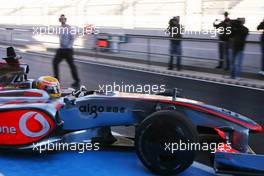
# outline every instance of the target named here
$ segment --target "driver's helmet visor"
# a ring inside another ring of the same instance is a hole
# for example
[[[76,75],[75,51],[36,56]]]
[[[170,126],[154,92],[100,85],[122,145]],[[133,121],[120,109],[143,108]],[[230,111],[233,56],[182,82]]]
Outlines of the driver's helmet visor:
[[[60,86],[59,85],[55,85],[49,86],[50,85],[45,85],[45,91],[46,89],[47,93],[52,94],[60,94],[61,92]]]

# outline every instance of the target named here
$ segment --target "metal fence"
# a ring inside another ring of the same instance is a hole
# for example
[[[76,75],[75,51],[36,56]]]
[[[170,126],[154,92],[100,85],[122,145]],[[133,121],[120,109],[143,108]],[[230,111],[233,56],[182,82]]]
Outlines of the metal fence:
[[[75,48],[76,54],[98,58],[108,58],[114,60],[119,60],[143,64],[149,66],[153,65],[167,67],[170,55],[169,48],[169,41],[172,40],[168,37],[162,36],[137,35],[127,34],[115,34],[101,33],[97,35],[88,35],[77,37],[75,44]],[[181,38],[183,51],[182,56],[183,65],[190,70],[201,69],[206,69],[206,71],[215,71],[215,67],[218,63],[219,59],[218,50],[218,45],[221,41],[214,39]],[[1,33],[0,38],[1,43],[16,46],[36,46],[51,50],[57,48],[58,48],[58,39],[56,35],[42,36],[35,36],[32,34],[33,30],[28,28],[0,28]],[[253,41],[247,41],[246,46],[244,63],[243,64],[243,72],[256,73],[260,70],[261,56],[259,42]],[[96,44],[96,39],[105,37],[111,43],[105,49],[99,48]],[[229,74],[226,72],[218,71],[215,73],[224,74]],[[117,39],[121,36],[122,40]]]

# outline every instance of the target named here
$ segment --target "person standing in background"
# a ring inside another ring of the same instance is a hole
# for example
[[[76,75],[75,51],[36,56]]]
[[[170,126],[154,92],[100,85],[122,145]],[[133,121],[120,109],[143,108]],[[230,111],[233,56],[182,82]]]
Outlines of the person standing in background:
[[[231,78],[234,79],[238,78],[240,76],[243,59],[244,53],[243,54],[245,46],[246,38],[249,32],[248,28],[244,26],[245,22],[245,18],[238,18],[238,19],[231,22],[232,29],[230,30],[232,31],[231,33],[232,49],[232,55],[231,74]]]
[[[224,15],[224,21],[223,21],[218,24],[217,23],[218,20],[215,20],[214,24],[213,22],[213,26],[217,29],[221,30],[221,32],[219,35],[219,41],[220,39],[219,48],[219,63],[217,67],[215,68],[219,69],[223,68],[225,61],[225,70],[229,70],[230,62],[229,55],[230,57],[229,50],[230,46],[229,45],[230,34],[228,28],[230,27],[230,23],[231,21],[228,16],[229,15],[228,12],[225,12]]]
[[[170,60],[168,65],[168,69],[171,70],[173,70],[173,64],[174,58],[176,55],[177,59],[177,69],[179,72],[182,68],[181,61],[182,50],[181,45],[181,39],[182,37],[181,32],[182,28],[180,22],[180,18],[181,17],[177,16],[170,19],[168,29],[167,27],[167,32],[168,32],[171,38],[170,43]]]
[[[58,67],[60,63],[63,59],[66,59],[66,61],[68,64],[71,70],[71,73],[74,80],[74,82],[71,86],[74,88],[76,88],[80,87],[80,79],[79,79],[76,67],[74,63],[73,52],[74,52],[73,49],[74,37],[72,33],[71,35],[71,28],[70,26],[66,24],[66,20],[67,20],[64,14],[61,14],[59,20],[61,23],[60,29],[59,31],[60,47],[57,51],[55,57],[53,61],[54,77],[58,79],[59,81],[59,69]]]
[[[259,74],[263,76],[264,76],[264,18],[263,21],[258,25],[257,30],[262,30],[263,31],[261,37],[261,46],[262,60],[261,71],[259,71]]]

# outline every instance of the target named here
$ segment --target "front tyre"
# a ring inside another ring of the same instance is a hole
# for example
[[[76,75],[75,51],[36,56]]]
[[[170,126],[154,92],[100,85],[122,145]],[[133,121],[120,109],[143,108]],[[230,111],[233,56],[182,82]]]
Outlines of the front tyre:
[[[195,150],[187,150],[187,145],[198,142],[198,135],[196,129],[190,120],[188,119],[182,114],[175,111],[160,111],[154,113],[141,122],[138,127],[136,131],[136,139],[135,144],[136,148],[136,152],[139,158],[142,162],[145,167],[149,169],[153,172],[157,174],[168,175],[177,174],[183,171],[189,167],[193,162],[195,158]],[[186,149],[181,151],[179,148],[180,144],[184,144]],[[178,146],[178,150],[175,150],[177,144]]]

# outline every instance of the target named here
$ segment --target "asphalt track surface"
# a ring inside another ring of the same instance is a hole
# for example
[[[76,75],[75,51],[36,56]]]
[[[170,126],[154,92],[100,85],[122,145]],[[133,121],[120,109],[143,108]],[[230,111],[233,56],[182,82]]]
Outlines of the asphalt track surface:
[[[84,153],[68,152],[64,152],[45,154],[41,154],[40,156],[24,154],[1,154],[0,163],[1,166],[0,171],[0,176],[69,176],[77,175],[94,176],[106,176],[110,175],[121,176],[125,175],[128,176],[148,176],[152,175],[150,171],[143,167],[141,163],[138,159],[134,151],[106,151],[94,152],[90,151]],[[195,162],[191,167],[178,176],[213,176],[213,170],[205,166]]]
[[[79,73],[82,84],[86,86],[89,90],[98,89],[98,85],[105,85],[109,84],[112,85],[114,81],[116,84],[153,85],[159,85],[163,84],[166,85],[166,89],[170,89],[176,87],[183,90],[183,94],[185,97],[201,101],[237,112],[247,116],[264,126],[264,91],[253,89],[239,87],[208,82],[187,79],[156,74],[137,71],[117,68],[76,61],[76,65]],[[23,58],[23,62],[30,64],[30,73],[29,78],[36,78],[40,76],[53,74],[51,62],[52,62],[52,58],[43,56],[39,56],[25,53],[20,53]],[[256,153],[264,154],[264,133],[253,135],[250,139],[250,145]],[[73,82],[68,65],[63,61],[60,66],[61,80],[62,84],[66,87],[70,85]],[[123,131],[128,134],[132,129],[128,129]],[[1,57],[5,57],[5,53],[1,51]]]

